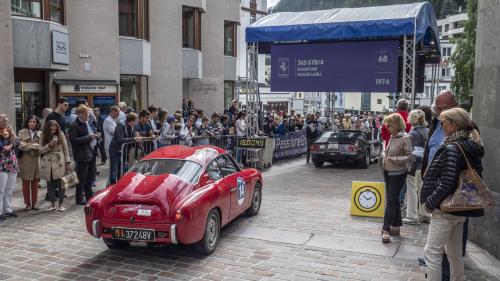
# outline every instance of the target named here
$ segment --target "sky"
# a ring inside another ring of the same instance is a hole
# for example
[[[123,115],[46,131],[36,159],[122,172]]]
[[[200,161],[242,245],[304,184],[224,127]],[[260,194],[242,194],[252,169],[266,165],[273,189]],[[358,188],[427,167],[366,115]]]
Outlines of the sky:
[[[280,1],[278,0],[267,0],[267,6],[268,8],[272,7],[278,3]]]

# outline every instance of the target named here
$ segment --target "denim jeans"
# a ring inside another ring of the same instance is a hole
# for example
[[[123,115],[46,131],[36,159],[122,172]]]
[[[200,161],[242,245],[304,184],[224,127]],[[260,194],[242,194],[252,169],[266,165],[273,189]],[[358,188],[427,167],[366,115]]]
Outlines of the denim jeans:
[[[114,153],[110,153],[110,167],[109,184],[111,185],[116,183],[119,173],[121,157],[121,153],[113,152]]]

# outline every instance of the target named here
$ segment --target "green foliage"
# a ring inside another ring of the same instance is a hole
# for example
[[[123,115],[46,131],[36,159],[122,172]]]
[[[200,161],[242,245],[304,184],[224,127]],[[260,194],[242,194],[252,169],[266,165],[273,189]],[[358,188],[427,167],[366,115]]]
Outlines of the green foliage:
[[[468,18],[464,25],[464,35],[456,40],[457,46],[450,59],[450,61],[454,64],[455,70],[455,75],[451,84],[451,88],[460,101],[467,101],[472,94],[474,75],[475,49],[477,16],[477,0],[468,0],[467,8]]]
[[[383,5],[404,4],[418,2],[424,2],[421,0],[282,0],[273,8],[273,12],[296,11],[304,11],[328,9],[338,8],[353,7],[379,6]],[[450,14],[458,13],[460,7],[465,8],[467,0],[430,0],[429,2],[432,4],[436,12],[437,17],[440,18]]]

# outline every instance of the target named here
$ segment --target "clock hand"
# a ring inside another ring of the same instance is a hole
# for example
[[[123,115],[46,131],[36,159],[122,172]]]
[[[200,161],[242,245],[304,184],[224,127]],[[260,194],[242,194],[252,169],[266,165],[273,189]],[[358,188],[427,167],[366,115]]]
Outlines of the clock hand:
[[[369,200],[369,198],[365,197],[363,193],[362,196],[367,200]]]

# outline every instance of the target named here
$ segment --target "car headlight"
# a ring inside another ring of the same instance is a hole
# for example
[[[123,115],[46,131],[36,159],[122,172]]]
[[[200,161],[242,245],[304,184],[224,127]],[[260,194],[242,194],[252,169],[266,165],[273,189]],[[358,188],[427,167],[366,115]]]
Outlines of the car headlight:
[[[320,145],[319,148],[321,149],[325,149],[327,147],[324,145]]]

